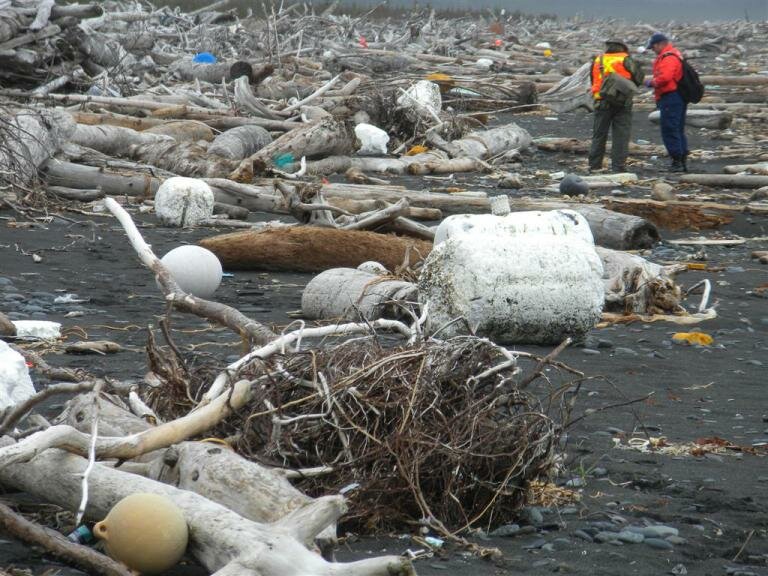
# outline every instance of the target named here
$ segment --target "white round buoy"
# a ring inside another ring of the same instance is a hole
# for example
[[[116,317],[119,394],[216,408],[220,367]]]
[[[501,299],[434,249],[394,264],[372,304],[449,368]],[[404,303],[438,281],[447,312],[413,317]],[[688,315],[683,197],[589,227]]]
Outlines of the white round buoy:
[[[213,217],[214,195],[209,185],[201,180],[183,177],[173,177],[164,181],[160,186],[155,196],[155,212],[163,224],[171,226],[188,227],[194,226],[207,219]]]
[[[35,390],[29,374],[29,370],[22,355],[13,349],[5,342],[0,339],[0,411],[18,404],[35,394]]]
[[[222,275],[222,267],[220,261],[214,253],[202,247],[193,245],[184,245],[176,248],[168,252],[161,260],[181,289],[188,293],[201,298],[210,298],[221,283]]]

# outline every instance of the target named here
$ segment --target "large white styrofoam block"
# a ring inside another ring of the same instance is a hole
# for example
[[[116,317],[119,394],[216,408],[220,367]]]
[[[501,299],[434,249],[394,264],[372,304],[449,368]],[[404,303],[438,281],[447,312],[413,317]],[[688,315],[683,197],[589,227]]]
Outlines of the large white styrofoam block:
[[[0,411],[24,401],[36,393],[25,361],[22,355],[10,348],[6,342],[0,340]]]
[[[494,233],[459,234],[436,245],[426,261],[419,280],[419,300],[428,306],[427,330],[441,339],[472,332],[503,344],[523,343],[555,344],[570,336],[580,338],[599,321],[604,301],[603,268],[593,244],[569,235],[558,236],[538,233],[514,235],[498,231]]]
[[[435,83],[425,80],[421,80],[412,85],[403,93],[397,98],[397,106],[409,112],[412,118],[416,119],[420,117],[432,120],[440,113],[442,106],[442,99],[439,86]]]
[[[434,244],[438,244],[449,238],[464,234],[475,235],[483,233],[503,234],[517,236],[538,235],[542,234],[552,236],[565,237],[594,244],[593,236],[588,223],[582,215],[572,210],[563,209],[551,211],[535,211],[513,212],[503,216],[488,214],[460,214],[449,216],[436,228]]]
[[[155,195],[155,212],[162,223],[170,226],[189,227],[197,225],[203,220],[211,218],[213,214],[214,200],[213,192],[208,184],[198,179],[182,177],[173,177],[164,181],[160,186]]]
[[[191,245],[186,245],[175,248],[162,257],[161,261],[182,290],[197,297],[206,299],[212,296],[221,283],[223,271],[218,257],[211,251],[199,246]]]
[[[361,144],[358,154],[365,155],[387,155],[387,145],[390,139],[387,132],[376,126],[365,123],[360,123],[355,126],[355,133]]]
[[[16,326],[16,337],[23,338],[36,338],[46,340],[53,340],[58,339],[61,335],[61,323],[50,321],[26,320],[16,320],[11,322]]]

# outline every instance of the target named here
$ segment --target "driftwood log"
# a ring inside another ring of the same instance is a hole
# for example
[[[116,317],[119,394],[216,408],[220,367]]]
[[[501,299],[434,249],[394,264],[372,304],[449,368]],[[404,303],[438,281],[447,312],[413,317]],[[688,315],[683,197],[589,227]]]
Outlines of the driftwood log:
[[[342,267],[354,268],[364,262],[373,260],[382,263],[388,270],[395,270],[406,262],[414,264],[422,260],[431,250],[431,242],[361,231],[303,226],[270,229],[258,232],[249,231],[237,232],[204,239],[199,244],[215,253],[226,269],[316,272]]]
[[[325,497],[279,522],[268,524],[253,522],[203,496],[96,463],[89,475],[89,498],[86,516],[92,519],[102,519],[119,500],[133,493],[153,493],[168,497],[182,510],[189,527],[190,539],[189,550],[214,576],[296,576],[309,573],[321,576],[387,576],[416,574],[409,562],[400,557],[384,557],[343,564],[330,563],[305,547],[304,542],[310,540],[344,513],[345,505],[342,497]],[[81,477],[89,463],[85,458],[56,449],[48,449],[29,461],[0,468],[0,483],[70,509],[77,509],[80,502]]]

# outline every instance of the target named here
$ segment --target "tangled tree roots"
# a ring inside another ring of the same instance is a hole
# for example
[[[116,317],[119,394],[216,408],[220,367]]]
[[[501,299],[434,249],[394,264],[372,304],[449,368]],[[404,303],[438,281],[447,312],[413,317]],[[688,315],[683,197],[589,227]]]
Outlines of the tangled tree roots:
[[[544,403],[528,389],[522,390],[516,384],[517,363],[488,340],[464,336],[444,342],[430,342],[408,347],[383,349],[375,338],[355,339],[336,346],[269,359],[268,366],[258,365],[258,372],[268,369],[271,376],[245,413],[229,419],[217,432],[235,439],[235,448],[248,458],[295,469],[326,467],[327,473],[300,479],[298,488],[312,495],[332,494],[353,485],[347,528],[367,532],[422,521],[445,533],[476,525],[487,527],[508,521],[525,502],[528,483],[551,472],[564,414],[563,395],[549,390]]]

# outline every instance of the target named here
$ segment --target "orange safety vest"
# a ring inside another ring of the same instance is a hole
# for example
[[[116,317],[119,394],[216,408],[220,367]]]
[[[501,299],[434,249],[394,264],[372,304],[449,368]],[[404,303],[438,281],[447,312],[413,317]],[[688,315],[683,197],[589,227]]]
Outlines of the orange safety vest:
[[[594,61],[592,69],[592,87],[591,89],[594,99],[600,100],[600,90],[603,82],[604,76],[613,72],[627,79],[631,79],[631,74],[624,66],[624,61],[629,53],[607,53],[597,56]]]

